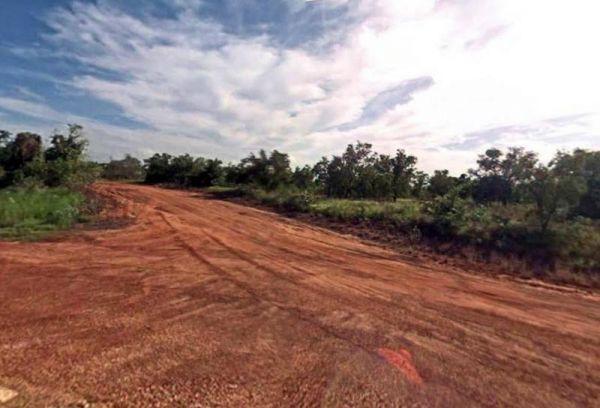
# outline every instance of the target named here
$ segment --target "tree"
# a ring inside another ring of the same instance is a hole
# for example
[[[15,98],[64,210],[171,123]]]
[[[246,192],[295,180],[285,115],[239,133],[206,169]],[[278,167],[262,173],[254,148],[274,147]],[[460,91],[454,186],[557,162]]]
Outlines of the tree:
[[[414,181],[412,186],[412,190],[411,192],[413,196],[417,198],[421,198],[425,192],[429,183],[429,175],[421,171],[416,171],[414,175]]]
[[[577,214],[594,219],[600,219],[600,152],[598,151],[593,152],[581,151],[585,158],[582,175],[586,182],[587,187],[587,191],[581,198],[580,203],[577,209]]]
[[[581,149],[576,149],[571,153],[559,152],[555,159],[555,167],[564,173],[568,173],[579,176],[585,181],[586,187],[586,191],[582,196],[578,206],[573,211],[578,215],[595,219],[600,219],[600,152],[596,151],[591,152]]]
[[[37,183],[42,183],[47,186],[70,185],[78,185],[92,182],[98,176],[98,167],[94,164],[82,160],[88,142],[83,135],[82,127],[78,125],[69,125],[69,133],[67,137],[56,135],[52,138],[51,145],[45,152],[41,136],[34,133],[26,132],[18,133],[12,140],[10,133],[5,131],[0,131],[0,165],[3,175],[1,185],[18,184],[27,180]]]
[[[319,183],[324,185],[326,195],[333,197],[346,198],[364,198],[373,196],[375,192],[374,187],[375,182],[378,172],[374,167],[378,159],[376,154],[372,152],[372,145],[367,143],[361,143],[360,141],[353,145],[349,144],[342,156],[333,156],[331,160],[324,158],[315,166],[315,172]]]
[[[288,154],[273,150],[269,158],[267,170],[268,172],[268,180],[266,184],[266,188],[274,189],[290,183],[292,174],[290,166],[290,162]]]
[[[243,170],[241,164],[234,164],[230,163],[223,168],[225,181],[230,184],[242,184],[242,180],[244,176]]]
[[[404,150],[398,149],[394,157],[374,152],[371,144],[358,141],[354,145],[350,144],[341,156],[334,155],[330,160],[324,156],[313,168],[317,186],[321,186],[327,196],[342,198],[360,198],[395,199],[410,195],[416,171],[416,157],[406,154]]]
[[[112,180],[140,180],[143,176],[143,168],[140,160],[128,154],[121,160],[111,160],[106,166],[103,171],[102,177]]]
[[[571,212],[571,210],[577,206],[581,197],[586,191],[585,181],[581,176],[574,173],[571,170],[560,165],[560,154],[547,166],[538,165],[532,174],[532,178],[527,187],[535,205],[535,213],[542,234],[546,233],[551,222],[559,216],[565,216]]]
[[[240,165],[239,182],[243,184],[248,184],[252,183],[264,186],[268,185],[268,174],[269,160],[266,151],[261,149],[256,156],[253,152],[247,157],[241,160]]]
[[[309,188],[313,185],[314,181],[314,175],[313,171],[310,166],[307,165],[303,167],[296,167],[292,175],[292,183],[297,187],[304,190]]]
[[[147,159],[144,160],[146,173],[145,182],[150,184],[157,183],[162,183],[171,181],[172,174],[171,173],[171,164],[172,156],[166,153],[158,154],[158,153]]]
[[[194,168],[195,163],[195,159],[189,154],[186,154],[173,157],[167,170],[167,182],[175,183],[183,186],[188,184],[188,180]]]
[[[40,135],[28,132],[23,132],[18,134],[17,134],[13,141],[9,142],[6,147],[8,150],[8,157],[5,164],[5,170],[12,171],[21,169],[28,163],[41,157],[42,147],[42,140]]]
[[[4,184],[7,173],[5,169],[7,163],[10,156],[10,152],[7,146],[10,142],[11,134],[10,132],[4,130],[0,130],[0,187]]]
[[[415,176],[417,159],[415,156],[407,155],[404,150],[398,149],[395,156],[392,160],[393,186],[393,199],[395,200],[399,197],[406,197],[410,192],[411,185]]]
[[[224,171],[221,160],[215,159],[211,159],[197,158],[194,162],[192,169],[188,176],[187,185],[194,187],[207,187],[215,185],[222,181],[224,177]]]
[[[513,191],[510,181],[501,175],[497,175],[485,175],[476,180],[473,187],[472,194],[474,200],[480,203],[497,202],[501,202],[505,204],[511,199]]]
[[[68,135],[56,134],[51,138],[51,146],[46,150],[45,155],[47,161],[63,160],[70,161],[77,161],[82,158],[88,145],[88,141],[83,134],[83,127],[76,124],[68,124]]]
[[[435,170],[429,181],[428,190],[433,196],[443,196],[450,192],[457,184],[457,179],[449,175],[449,171],[444,169],[445,170]]]
[[[8,131],[4,130],[0,130],[0,148],[4,148],[9,142],[12,134]]]
[[[489,149],[477,159],[478,168],[469,171],[477,179],[474,184],[472,193],[475,200],[479,202],[501,202],[505,204],[511,201],[516,201],[520,199],[523,191],[522,186],[531,180],[533,172],[538,160],[535,153],[527,151],[519,147],[510,147],[505,155],[501,150],[495,148]]]
[[[328,180],[328,175],[329,159],[326,157],[322,157],[321,160],[314,165],[312,171],[315,176],[315,180],[317,185],[321,187],[326,187]]]
[[[82,126],[75,124],[69,124],[67,137],[56,133],[51,140],[51,145],[45,152],[45,164],[38,166],[37,171],[40,177],[44,179],[45,184],[49,186],[68,185],[78,185],[90,183],[98,177],[102,170],[96,165],[90,162],[84,161],[86,151],[88,142],[84,135]]]
[[[257,156],[253,152],[247,157],[242,160],[235,170],[230,168],[228,179],[235,175],[238,183],[245,184],[255,184],[270,190],[272,190],[284,185],[291,183],[292,172],[290,166],[289,155],[278,151],[274,149],[268,156],[266,150],[260,150]]]
[[[537,154],[530,151],[526,151],[521,147],[509,147],[504,159],[502,162],[502,174],[511,184],[513,186],[526,182],[532,179],[538,160]]]

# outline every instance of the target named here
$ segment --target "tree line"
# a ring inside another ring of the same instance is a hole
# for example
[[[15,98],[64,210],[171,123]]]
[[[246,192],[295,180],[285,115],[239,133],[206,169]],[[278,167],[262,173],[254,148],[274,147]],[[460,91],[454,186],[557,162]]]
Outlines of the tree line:
[[[217,185],[251,185],[270,191],[281,189],[304,191],[331,198],[390,201],[409,199],[431,201],[444,197],[448,200],[467,200],[484,205],[493,203],[510,204],[527,204],[533,207],[540,229],[545,232],[553,219],[575,217],[600,219],[600,152],[577,149],[570,152],[558,152],[549,163],[541,162],[536,153],[512,146],[505,151],[495,148],[489,149],[479,155],[475,167],[457,177],[451,175],[448,170],[436,170],[430,175],[418,170],[416,157],[399,148],[393,155],[376,153],[370,143],[349,144],[342,154],[321,158],[316,164],[292,168],[288,154],[278,151],[251,153],[237,163],[224,164],[221,160],[196,157],[186,154],[175,156],[165,153],[156,154],[142,161],[132,156],[102,164],[93,163],[85,159],[87,144],[81,125],[71,124],[65,134],[57,132],[51,136],[48,145],[44,145],[41,135],[24,131],[15,135],[0,130],[0,188],[12,185],[37,184],[51,187],[89,182],[101,173],[108,179],[140,179],[149,184],[167,183],[187,187],[207,187]]]
[[[528,203],[535,207],[540,229],[545,230],[553,218],[578,216],[600,219],[600,152],[577,149],[570,152],[558,152],[549,163],[542,163],[536,153],[512,146],[505,151],[493,147],[479,155],[475,167],[457,177],[450,175],[449,170],[435,170],[431,176],[417,169],[416,157],[399,148],[394,155],[376,153],[370,143],[358,142],[347,146],[343,154],[324,157],[313,166],[291,167],[289,155],[278,151],[252,153],[237,163],[223,164],[221,160],[183,155],[156,154],[142,162],[129,156],[120,161],[111,161],[106,167],[105,174],[118,173],[115,168],[122,167],[122,178],[139,177],[143,174],[146,183],[171,183],[187,187],[206,187],[216,185],[254,185],[266,190],[289,189],[305,190],[331,198],[352,199],[396,200],[406,198],[432,200],[437,197],[454,196],[480,204],[499,203],[503,204]]]

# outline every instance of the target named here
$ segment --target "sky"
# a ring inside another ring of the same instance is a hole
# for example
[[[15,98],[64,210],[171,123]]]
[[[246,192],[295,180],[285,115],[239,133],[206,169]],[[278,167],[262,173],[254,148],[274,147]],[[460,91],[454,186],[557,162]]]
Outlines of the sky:
[[[538,152],[547,161],[559,150],[577,148],[600,149],[600,53],[598,48],[600,3],[588,0],[130,0],[0,0],[0,129],[38,132],[46,137],[70,123],[82,124],[90,141],[90,157],[96,160],[119,158],[128,153],[144,158],[157,152],[184,153],[233,161],[261,148],[288,151],[294,164],[314,163],[323,155],[340,154],[347,144],[359,141],[372,143],[376,151],[389,154],[400,148],[419,157],[419,167],[425,171],[446,168],[457,174],[473,166],[478,155],[490,147],[522,146]]]

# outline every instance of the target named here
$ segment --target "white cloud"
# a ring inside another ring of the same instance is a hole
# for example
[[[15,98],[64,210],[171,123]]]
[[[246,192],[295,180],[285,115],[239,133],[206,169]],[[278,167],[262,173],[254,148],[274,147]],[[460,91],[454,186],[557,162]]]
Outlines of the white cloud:
[[[332,8],[345,4],[351,12],[339,21],[354,21],[345,30],[344,41],[326,49],[314,49],[339,38],[339,30],[307,43],[303,48],[284,48],[265,35],[245,38],[227,33],[223,26],[197,14],[198,1],[183,0],[176,20],[129,16],[105,4],[74,3],[72,10],[60,9],[51,14],[47,23],[57,32],[48,39],[72,57],[91,67],[119,74],[120,80],[110,79],[100,75],[75,76],[71,84],[93,96],[118,105],[128,117],[147,125],[151,130],[134,132],[111,127],[111,131],[121,134],[129,132],[128,142],[149,152],[165,148],[210,156],[224,153],[226,158],[240,157],[249,150],[264,147],[290,151],[297,161],[312,161],[321,155],[340,152],[346,144],[359,139],[372,142],[379,151],[392,151],[401,146],[418,155],[426,171],[443,166],[459,172],[472,164],[476,153],[489,143],[522,145],[540,150],[547,157],[556,149],[577,146],[600,148],[600,107],[600,65],[595,48],[600,29],[595,20],[600,6],[585,0],[562,1],[518,0],[323,0],[314,2]],[[434,85],[412,96],[408,103],[386,106],[377,105],[382,111],[371,121],[359,122],[364,108],[379,95],[411,79],[431,77]],[[548,119],[584,114],[571,125],[555,126]],[[99,151],[116,151],[108,131],[105,139],[96,141]],[[55,114],[38,105],[25,107],[32,114]],[[478,144],[463,143],[475,132],[484,132]],[[303,1],[288,0],[296,12],[306,5]],[[511,131],[487,134],[483,131],[505,127]],[[360,123],[358,127],[339,128],[343,123]],[[14,111],[20,103],[12,101]]]

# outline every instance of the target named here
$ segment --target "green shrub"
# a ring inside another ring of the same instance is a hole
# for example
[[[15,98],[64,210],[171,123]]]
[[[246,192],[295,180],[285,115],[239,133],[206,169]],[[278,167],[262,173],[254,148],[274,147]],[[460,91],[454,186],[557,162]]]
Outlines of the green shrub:
[[[314,201],[314,196],[306,191],[301,191],[303,192],[292,193],[284,197],[283,201],[280,204],[284,210],[294,212],[309,212],[311,205]]]
[[[142,180],[144,176],[144,171],[140,160],[127,154],[122,160],[112,160],[106,164],[102,172],[102,177],[109,180]]]
[[[556,231],[556,249],[561,259],[568,260],[569,264],[577,269],[586,270],[598,270],[600,267],[600,221],[579,217],[560,226]]]
[[[91,183],[99,177],[102,170],[99,166],[91,162],[73,161],[59,159],[54,161],[45,163],[45,168],[40,177],[44,180],[44,184],[50,187],[66,186],[72,188]]]
[[[11,238],[35,238],[52,231],[68,228],[79,219],[80,214],[79,210],[85,199],[82,195],[63,188],[49,189],[12,189],[0,191],[0,237]]]
[[[468,231],[469,215],[473,208],[473,203],[465,199],[459,197],[458,193],[454,190],[449,193],[441,197],[437,197],[431,201],[426,203],[424,207],[424,213],[428,216],[430,225],[438,235],[445,237],[458,235],[460,233],[464,234]]]
[[[406,199],[399,200],[395,202],[385,202],[366,200],[323,199],[318,201],[311,206],[311,212],[323,215],[340,220],[385,220],[400,223],[413,221],[419,218],[421,213],[420,206],[416,200]]]

